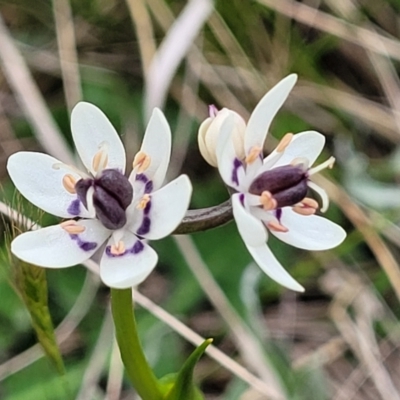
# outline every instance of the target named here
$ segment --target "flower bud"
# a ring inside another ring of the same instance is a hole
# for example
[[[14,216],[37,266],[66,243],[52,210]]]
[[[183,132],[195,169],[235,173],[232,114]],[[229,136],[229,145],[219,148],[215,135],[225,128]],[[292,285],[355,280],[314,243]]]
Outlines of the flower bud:
[[[210,117],[203,121],[199,129],[198,138],[199,149],[204,159],[212,166],[217,167],[216,147],[222,124],[224,121],[230,114],[234,116],[234,127],[232,133],[232,138],[237,158],[241,160],[245,157],[244,146],[244,136],[246,128],[246,124],[242,117],[237,113],[226,108],[224,108],[218,111],[215,106],[210,106]]]

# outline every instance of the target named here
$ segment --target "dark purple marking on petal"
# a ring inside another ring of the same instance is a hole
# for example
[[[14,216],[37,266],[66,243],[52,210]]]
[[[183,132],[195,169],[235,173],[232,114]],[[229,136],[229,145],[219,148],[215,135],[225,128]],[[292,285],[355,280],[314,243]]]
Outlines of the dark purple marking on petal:
[[[137,174],[135,180],[138,181],[145,183],[147,183],[149,180],[145,174],[141,173],[139,174]]]
[[[151,208],[151,199],[146,205],[143,211],[145,215],[149,215]]]
[[[93,250],[97,247],[97,243],[93,242],[85,242],[82,241],[78,242],[80,248],[85,251],[89,251]]]
[[[141,226],[139,228],[136,233],[141,236],[145,235],[146,234],[150,231],[151,223],[151,221],[149,217],[148,216],[144,216]]]
[[[239,199],[243,207],[244,207],[244,200],[245,196],[242,192],[239,197]]]
[[[87,252],[92,250],[96,248],[97,247],[97,243],[95,242],[86,242],[81,239],[80,238],[78,234],[70,234],[70,238],[75,241],[76,241],[78,245],[82,250]]]
[[[144,193],[147,194],[151,193],[153,190],[153,181],[149,180],[150,181],[146,182],[145,186]]]
[[[133,247],[130,250],[131,253],[136,254],[140,253],[144,248],[144,244],[139,240],[137,240]]]
[[[80,214],[80,201],[77,197],[77,199],[73,200],[69,206],[68,206],[67,210],[70,215],[77,216]]]
[[[277,208],[274,213],[275,213],[275,216],[279,222],[281,222],[282,212],[282,208]]]
[[[242,166],[242,162],[239,159],[235,158],[233,164],[233,168],[232,172],[231,179],[234,184],[239,185],[238,176],[238,169]]]

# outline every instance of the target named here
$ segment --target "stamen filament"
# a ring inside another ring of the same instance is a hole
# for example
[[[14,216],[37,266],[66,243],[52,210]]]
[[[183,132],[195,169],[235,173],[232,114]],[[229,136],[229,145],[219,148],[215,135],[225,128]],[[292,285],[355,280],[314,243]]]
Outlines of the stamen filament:
[[[95,214],[96,216],[96,211],[94,205],[93,199],[94,189],[93,187],[90,187],[87,192],[86,196],[87,210],[88,211],[91,218],[94,218]]]
[[[314,175],[322,170],[327,168],[331,169],[333,166],[335,162],[335,157],[331,156],[330,158],[321,164],[313,168],[309,169],[308,174],[308,176]]]
[[[81,171],[75,167],[70,165],[59,162],[58,163],[54,163],[52,166],[52,168],[57,170],[61,169],[65,169],[65,170],[73,173],[79,176],[83,179],[89,179],[92,177],[91,176]]]
[[[321,212],[325,212],[328,209],[329,205],[329,198],[325,190],[323,189],[315,183],[309,180],[307,183],[308,187],[315,191],[321,197],[322,203]]]

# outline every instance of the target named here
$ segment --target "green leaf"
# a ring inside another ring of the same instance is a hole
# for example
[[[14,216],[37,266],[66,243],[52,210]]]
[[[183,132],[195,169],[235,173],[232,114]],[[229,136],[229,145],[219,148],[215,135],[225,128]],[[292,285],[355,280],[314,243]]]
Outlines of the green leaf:
[[[198,347],[194,351],[187,360],[180,371],[176,374],[164,377],[161,382],[166,387],[171,387],[171,388],[163,399],[167,400],[203,400],[204,398],[200,391],[195,385],[193,381],[193,374],[195,366],[200,358],[203,354],[208,346],[212,343],[213,339],[207,339]]]
[[[47,358],[60,376],[65,376],[65,368],[61,353],[57,343],[53,325],[48,305],[48,291],[46,273],[45,269],[30,264],[16,258],[10,251],[11,243],[15,236],[21,231],[25,230],[24,226],[13,225],[6,232],[5,238],[6,240],[6,246],[8,253],[8,261],[16,292],[20,295],[31,317],[32,325],[38,340]]]
[[[32,325],[38,339],[47,357],[60,375],[65,375],[65,369],[61,354],[56,339],[54,329],[48,305],[47,294],[48,295],[46,273],[44,269],[18,260],[13,263],[18,290],[27,308],[32,320]]]

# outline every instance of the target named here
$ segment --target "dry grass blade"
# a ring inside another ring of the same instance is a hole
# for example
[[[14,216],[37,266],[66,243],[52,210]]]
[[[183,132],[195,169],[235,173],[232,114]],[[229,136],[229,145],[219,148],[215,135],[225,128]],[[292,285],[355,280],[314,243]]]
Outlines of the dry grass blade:
[[[326,364],[330,363],[336,359],[342,356],[345,351],[346,351],[348,346],[342,337],[338,336],[333,338],[316,349],[316,350],[306,354],[294,361],[293,368],[297,369],[301,369],[305,367],[313,367],[311,368],[321,367]]]
[[[355,117],[360,119],[373,128],[380,134],[394,143],[400,143],[400,135],[398,129],[396,120],[392,114],[399,112],[372,101],[354,93],[308,82],[300,81],[299,85],[294,89],[293,94],[303,100],[305,98],[327,107],[336,107]]]
[[[145,0],[126,0],[127,5],[134,25],[139,47],[141,61],[142,65],[143,75],[146,77],[150,67],[151,62],[156,52],[156,46],[153,28],[151,19],[145,4]]]
[[[392,110],[393,118],[396,123],[397,127],[397,131],[400,132],[400,114],[398,110],[398,106],[400,102],[400,86],[398,77],[394,67],[388,57],[383,57],[373,52],[369,51],[368,55],[379,79],[382,87],[384,91],[389,104],[391,105]]]
[[[234,68],[237,74],[246,85],[249,90],[257,100],[264,94],[267,85],[264,76],[258,72],[229,27],[219,13],[215,11],[210,18],[208,22],[209,26],[228,56],[231,64]]]
[[[108,357],[109,352],[104,350],[110,348],[113,336],[113,328],[112,317],[110,309],[107,310],[103,319],[103,323],[95,346],[84,374],[79,392],[74,400],[85,400],[93,397]]]
[[[111,353],[110,365],[106,390],[106,395],[105,400],[119,400],[121,397],[122,386],[124,375],[124,367],[122,362],[118,345],[115,339],[113,342]]]
[[[398,300],[400,300],[400,267],[390,250],[376,231],[368,217],[362,210],[350,197],[345,191],[329,180],[320,175],[320,176],[315,177],[315,181],[326,189],[330,198],[338,205],[349,219],[360,232],[381,266],[386,273],[390,281]]]
[[[187,5],[180,15],[168,31],[163,41],[159,47],[150,65],[146,79],[145,108],[147,118],[150,114],[154,107],[163,107],[168,88],[173,77],[178,67],[182,60],[186,55],[211,12],[213,8],[213,4],[211,0],[192,0]]]
[[[199,103],[197,93],[199,86],[198,76],[193,73],[186,63],[185,73],[183,81],[179,88],[181,92],[181,97],[182,101],[178,117],[177,126],[173,136],[172,150],[171,159],[168,171],[167,180],[176,177],[181,169],[186,157],[190,142],[190,136],[188,133],[190,131],[192,120],[192,116],[196,115],[196,111]],[[191,59],[191,52],[189,52],[188,59]]]
[[[233,109],[245,118],[249,116],[247,109],[243,106],[234,93],[230,89],[221,75],[217,72],[218,68],[216,68],[209,63],[208,62],[200,50],[193,44],[188,63],[194,74],[198,76],[198,78],[207,88],[215,99],[222,105]],[[161,0],[146,0],[155,18],[164,31],[168,31],[174,20],[174,16],[166,3]],[[175,93],[173,93],[175,98],[179,99],[181,103],[184,103],[180,97]]]
[[[381,35],[371,30],[353,25],[345,21],[327,14],[307,5],[290,0],[282,0],[278,1],[270,0],[256,0],[260,3],[288,17],[312,27],[333,35],[370,50],[383,55],[389,54],[390,57],[400,61],[400,45],[398,41]],[[383,42],[385,48],[381,47]]]
[[[82,99],[81,84],[79,70],[78,58],[76,46],[73,17],[69,0],[53,0],[53,8],[57,39],[61,72],[67,107],[70,112],[76,103]]]
[[[37,138],[45,150],[50,154],[67,163],[73,163],[73,159],[69,150],[67,144],[49,112],[42,96],[26,64],[14,42],[3,20],[0,15],[0,61],[4,72],[26,117],[32,125]]]
[[[325,280],[325,288],[335,296],[330,308],[330,313],[334,322],[351,349],[360,361],[360,365],[366,375],[370,377],[374,383],[377,390],[383,399],[391,399],[396,400],[400,399],[400,395],[393,383],[392,379],[388,371],[382,363],[383,357],[378,346],[372,324],[382,312],[380,305],[375,297],[360,280],[355,274],[349,273],[339,277],[334,284]],[[347,312],[352,305],[352,318]]]

